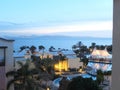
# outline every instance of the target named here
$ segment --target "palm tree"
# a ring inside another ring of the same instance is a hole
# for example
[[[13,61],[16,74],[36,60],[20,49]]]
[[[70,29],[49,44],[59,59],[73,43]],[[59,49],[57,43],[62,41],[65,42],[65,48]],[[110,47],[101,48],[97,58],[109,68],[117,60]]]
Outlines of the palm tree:
[[[85,55],[81,60],[83,62],[83,66],[85,69],[89,61],[87,57]]]
[[[110,46],[107,46],[107,50],[111,55],[112,53],[112,45],[108,45]]]
[[[35,52],[36,48],[35,46],[31,46],[30,49],[32,54]]]
[[[104,74],[102,70],[97,70],[97,82],[99,85],[103,83],[104,79]]]
[[[59,60],[65,60],[66,58],[67,57],[61,54],[59,54]]]
[[[77,46],[75,45],[73,45],[72,48],[73,51],[76,50]]]
[[[39,51],[42,50],[43,51],[42,54],[42,60],[43,58],[45,47],[42,45],[39,46]]]
[[[82,42],[80,40],[77,45],[80,49],[81,46],[84,46]]]
[[[52,45],[49,49],[50,52],[54,51],[55,49]]]
[[[21,46],[20,49],[19,53],[20,52],[23,51],[26,47],[25,46]]]
[[[22,46],[21,45],[20,49],[19,53],[20,52],[26,49],[29,49],[29,46]]]
[[[80,57],[80,59],[86,55],[84,54],[88,54],[88,50],[87,46],[83,45],[83,44],[80,40],[77,44],[72,46],[72,50],[76,53],[77,57]]]
[[[32,57],[32,61],[35,65],[35,69],[36,67],[39,71],[39,77],[42,77],[40,78],[47,80],[45,79],[51,79],[54,73],[53,67],[54,67],[55,62],[56,61],[50,58],[43,58],[42,60],[38,57],[34,56]],[[46,76],[45,77],[45,75],[46,75]],[[47,76],[48,76],[48,77],[47,78]],[[51,78],[49,78],[49,77],[50,77]]]
[[[44,69],[45,67],[47,71],[50,75],[51,74],[53,73],[51,72],[54,68],[55,60],[54,60],[50,58],[44,58],[42,61],[42,62],[44,66]]]
[[[18,64],[20,67],[18,70],[15,70],[7,72],[6,74],[7,78],[9,76],[13,76],[14,78],[9,81],[7,85],[7,90],[9,90],[10,87],[13,83],[15,86],[16,90],[37,90],[38,87],[39,89],[39,85],[33,77],[33,75],[37,72],[39,72],[37,70],[33,68],[32,70],[30,67],[30,63],[31,63],[28,59],[24,65],[23,63],[19,61]]]

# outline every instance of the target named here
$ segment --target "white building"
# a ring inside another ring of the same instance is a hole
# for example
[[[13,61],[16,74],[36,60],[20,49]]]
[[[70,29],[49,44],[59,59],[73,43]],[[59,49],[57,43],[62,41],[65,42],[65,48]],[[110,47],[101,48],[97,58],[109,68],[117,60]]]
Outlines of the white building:
[[[6,73],[11,70],[13,70],[13,66],[14,62],[13,57],[13,41],[15,40],[9,40],[1,38],[0,39],[0,90],[6,90],[7,83],[10,78],[8,78],[6,77]],[[11,86],[11,90],[14,90],[13,86],[12,88]]]
[[[62,51],[63,55],[65,55],[68,60],[68,68],[73,68],[80,69],[78,68],[83,67],[83,62],[80,62],[80,58],[76,56],[76,54],[71,50],[67,50],[69,51]]]
[[[80,62],[80,58],[79,58],[74,55],[69,55],[71,56],[67,56],[68,60],[68,68],[73,68],[80,69],[78,68],[83,67],[83,62]]]
[[[108,51],[106,49],[106,48],[103,50],[99,50],[95,48],[91,54],[92,59],[98,59],[102,58],[105,59],[109,59],[113,57],[108,53]]]

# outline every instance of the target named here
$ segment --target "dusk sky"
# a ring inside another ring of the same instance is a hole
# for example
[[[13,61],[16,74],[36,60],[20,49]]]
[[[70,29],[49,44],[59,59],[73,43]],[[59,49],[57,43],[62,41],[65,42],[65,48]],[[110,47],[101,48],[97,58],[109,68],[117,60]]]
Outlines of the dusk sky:
[[[102,37],[112,37],[112,26],[113,6],[113,0],[1,0],[0,3],[0,36],[9,35],[17,36],[20,35],[57,35],[76,36],[83,36]]]

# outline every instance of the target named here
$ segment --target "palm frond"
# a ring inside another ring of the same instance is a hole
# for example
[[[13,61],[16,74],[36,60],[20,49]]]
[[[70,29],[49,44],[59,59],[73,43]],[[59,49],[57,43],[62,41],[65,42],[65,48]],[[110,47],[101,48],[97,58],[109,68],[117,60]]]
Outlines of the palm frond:
[[[17,61],[17,64],[21,67],[24,65],[21,61]]]
[[[21,88],[21,86],[27,90],[37,90],[35,89],[40,88],[40,84],[37,82],[36,82],[35,78],[32,77],[36,74],[39,74],[40,73],[40,69],[35,69],[37,68],[31,69],[29,68],[31,61],[29,60],[27,60],[26,63],[23,63],[19,61],[17,62],[20,66],[20,68],[19,69],[15,71],[11,71],[6,73],[6,76],[13,76],[14,77],[15,75],[15,78],[9,81],[7,85],[7,90],[9,90],[9,87],[12,86],[10,85],[15,83],[15,87],[17,85],[18,88],[20,86]],[[43,67],[40,68],[43,69]]]
[[[7,86],[7,90],[9,90],[10,86],[16,82],[19,81],[20,81],[24,78],[15,78],[13,79],[9,81],[8,80]]]
[[[6,73],[7,78],[9,76],[13,76],[17,75],[17,72],[15,71],[10,71]]]

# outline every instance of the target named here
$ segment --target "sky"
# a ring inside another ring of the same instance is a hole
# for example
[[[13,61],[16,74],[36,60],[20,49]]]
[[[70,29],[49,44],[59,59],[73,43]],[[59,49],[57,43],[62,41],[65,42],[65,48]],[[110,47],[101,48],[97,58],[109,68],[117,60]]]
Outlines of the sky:
[[[14,36],[27,35],[25,36],[38,35],[55,35],[74,36],[82,36],[101,37],[112,37],[112,27],[113,7],[113,0],[1,0],[0,3],[0,36],[4,36],[5,35],[10,36],[10,35]]]

